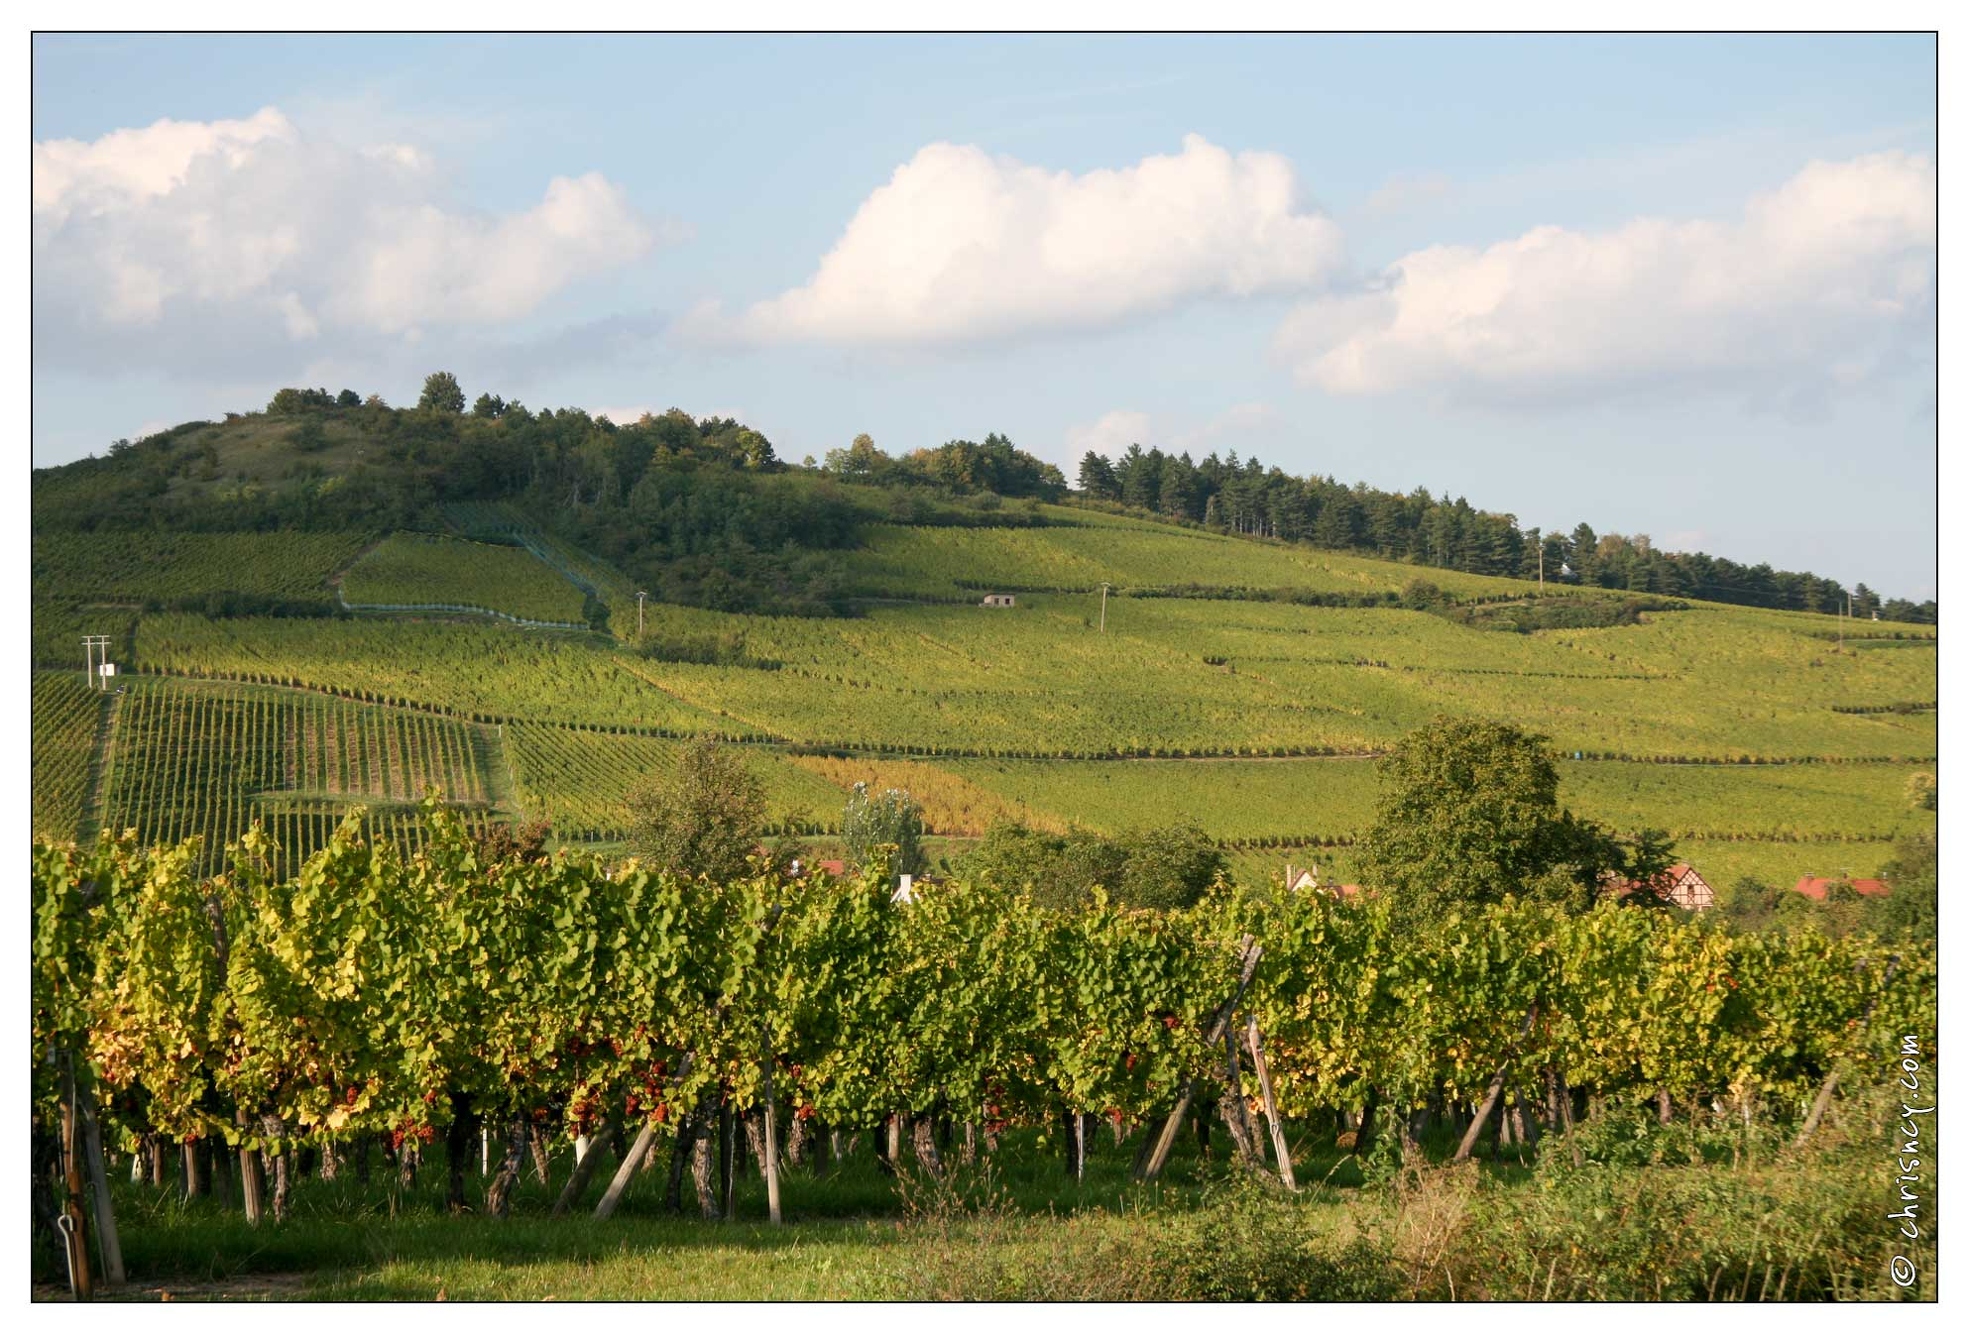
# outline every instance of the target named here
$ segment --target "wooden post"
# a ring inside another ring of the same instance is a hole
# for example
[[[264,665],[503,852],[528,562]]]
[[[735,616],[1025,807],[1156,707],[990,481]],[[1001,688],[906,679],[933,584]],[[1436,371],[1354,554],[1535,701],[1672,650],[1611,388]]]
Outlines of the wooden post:
[[[563,1217],[577,1203],[587,1187],[598,1164],[607,1126],[605,1121],[601,1134],[580,1137],[586,1144],[586,1151],[579,1154],[568,1179],[551,1210],[550,1217]]]
[[[1506,1074],[1517,1045],[1515,1041],[1499,1066],[1487,1090],[1486,1097],[1473,1117],[1451,1161],[1462,1162],[1468,1159],[1487,1121],[1501,1100]],[[1521,1042],[1528,1033],[1537,1013],[1537,1005],[1535,1001],[1528,1009],[1520,1028],[1517,1041]]]
[[[1280,1178],[1289,1191],[1297,1189],[1287,1142],[1277,1106],[1262,1045],[1262,1037],[1254,1014],[1248,1017],[1247,1042],[1254,1070],[1258,1076],[1262,1098]]]
[[[1153,1142],[1148,1158],[1136,1171],[1137,1180],[1154,1180],[1166,1162],[1194,1094],[1195,1078],[1186,1078],[1177,1102]],[[1242,964],[1239,981],[1234,992],[1220,1007],[1205,1037],[1206,1044],[1213,1047],[1221,1040],[1235,1007],[1248,987],[1263,951],[1248,933],[1239,941]]]
[[[1065,1104],[1061,1105],[1061,1125],[1063,1133],[1067,1173],[1072,1181],[1079,1182],[1084,1178],[1084,1123],[1081,1116]]]
[[[1237,1038],[1233,1027],[1227,1026],[1223,1039],[1226,1053],[1225,1081],[1226,1091],[1220,1103],[1220,1111],[1232,1138],[1235,1151],[1244,1162],[1261,1173],[1265,1171],[1262,1149],[1250,1120],[1249,1111],[1242,1090],[1242,1078],[1237,1055]]]
[[[769,1055],[762,1063],[763,1127],[763,1166],[767,1190],[770,1222],[777,1227],[782,1223],[778,1168],[776,1129],[776,1113],[772,1075],[772,1059]]]
[[[1514,1128],[1520,1143],[1535,1151],[1540,1138],[1540,1126],[1535,1104],[1530,1102],[1526,1095],[1526,1091],[1521,1085],[1517,1091],[1517,1104],[1514,1110],[1515,1121]]]
[[[94,1295],[94,1286],[89,1257],[87,1216],[83,1206],[82,1151],[73,1054],[65,1052],[61,1106],[61,1142],[66,1197],[58,1221],[64,1236],[72,1292],[77,1301],[91,1301]]]
[[[942,1157],[936,1141],[934,1118],[930,1113],[913,1114],[909,1117],[912,1148],[918,1168],[934,1176],[941,1176],[943,1170]]]
[[[213,1191],[227,1209],[233,1207],[235,1200],[233,1158],[221,1142],[213,1141],[211,1145],[211,1175]]]
[[[102,1260],[104,1281],[112,1286],[125,1283],[125,1271],[104,1158],[99,1122],[92,1093],[85,1088],[78,1092],[79,1109],[82,1118],[83,1148],[90,1187],[93,1195],[94,1217]]]
[[[242,1188],[242,1205],[247,1223],[251,1226],[258,1226],[263,1220],[265,1203],[263,1165],[259,1150],[243,1145],[239,1151]]]
[[[1472,1118],[1452,1161],[1463,1162],[1469,1158],[1487,1122],[1501,1098],[1505,1077],[1505,1067],[1500,1067],[1490,1083],[1485,1098]]]
[[[180,1153],[183,1171],[185,1197],[189,1200],[205,1195],[205,1186],[198,1153],[198,1141],[190,1139],[181,1142]]]
[[[732,1108],[727,1100],[720,1104],[718,1112],[719,1193],[721,1211],[727,1222],[735,1220],[735,1190],[736,1162]]]
[[[646,1122],[623,1158],[606,1193],[597,1206],[593,1216],[597,1219],[608,1219],[619,1204],[638,1167],[654,1142],[656,1132],[654,1122]]]
[[[538,1124],[530,1124],[528,1135],[530,1149],[538,1184],[545,1186],[549,1181],[549,1159],[551,1151],[546,1141],[544,1132]]]
[[[1836,1062],[1826,1076],[1795,1141],[1796,1147],[1802,1147],[1814,1133],[1828,1110],[1841,1075],[1841,1068]],[[1882,993],[1895,975],[1900,960],[1898,955],[1890,956],[1882,981]],[[1878,993],[1869,1002],[1862,1019],[1862,1032],[1870,1024],[1879,999]]]

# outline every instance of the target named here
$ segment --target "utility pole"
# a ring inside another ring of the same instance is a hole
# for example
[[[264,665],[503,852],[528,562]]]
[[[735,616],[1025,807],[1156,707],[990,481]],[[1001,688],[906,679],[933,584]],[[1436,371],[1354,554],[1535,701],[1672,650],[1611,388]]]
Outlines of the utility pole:
[[[107,680],[100,673],[95,651],[100,648],[102,663],[107,664],[108,658],[109,636],[83,636],[85,651],[85,681],[93,688],[100,690],[107,690]]]
[[[1102,592],[1102,598],[1100,616],[1100,632],[1105,633],[1105,609],[1110,585],[1104,581],[1101,586]]]
[[[636,595],[638,599],[638,635],[639,639],[644,635],[644,603],[647,596],[645,590],[638,590]]]

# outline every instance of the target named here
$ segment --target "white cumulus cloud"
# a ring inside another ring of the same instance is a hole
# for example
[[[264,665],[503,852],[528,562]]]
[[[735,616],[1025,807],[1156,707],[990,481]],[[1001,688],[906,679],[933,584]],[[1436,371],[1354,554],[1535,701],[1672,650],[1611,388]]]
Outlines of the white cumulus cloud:
[[[1130,444],[1142,444],[1146,449],[1152,441],[1150,415],[1141,411],[1119,409],[1106,412],[1095,422],[1070,426],[1065,433],[1065,448],[1068,456],[1076,461],[1089,451],[1114,459],[1124,453]]]
[[[55,140],[34,143],[32,154],[34,317],[38,357],[87,362],[107,355],[173,365],[224,364],[273,346],[417,334],[429,326],[498,324],[523,317],[569,285],[636,260],[656,242],[656,231],[617,186],[598,174],[551,178],[537,204],[517,212],[489,215],[451,202],[436,164],[422,150],[400,143],[349,145],[305,133],[271,106],[244,120],[171,121],[115,131],[93,141]]]
[[[1935,293],[1935,169],[1925,156],[1886,152],[1843,162],[1812,162],[1775,191],[1751,199],[1740,217],[1728,221],[1640,219],[1596,235],[1546,225],[1482,250],[1440,245],[1402,257],[1365,291],[1321,296],[1294,309],[1277,332],[1273,348],[1301,380],[1337,394],[1369,395],[1426,389],[1447,396],[1506,402],[1592,398],[1645,388],[1720,389],[1750,396],[1816,394],[1931,355]]]
[[[685,328],[700,337],[863,344],[940,344],[1114,323],[1199,298],[1305,290],[1323,282],[1341,259],[1341,231],[1327,216],[1301,207],[1293,168],[1285,157],[1264,151],[1234,154],[1191,134],[1178,154],[1149,156],[1131,166],[1072,174],[992,156],[978,147],[936,142],[923,148],[865,200],[809,282],[732,316],[711,305],[695,311]]]

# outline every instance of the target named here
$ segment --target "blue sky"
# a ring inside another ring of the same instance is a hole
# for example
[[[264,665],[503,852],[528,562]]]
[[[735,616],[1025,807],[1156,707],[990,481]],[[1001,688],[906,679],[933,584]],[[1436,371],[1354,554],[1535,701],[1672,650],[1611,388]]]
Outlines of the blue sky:
[[[1656,544],[1810,569],[1899,596],[1934,594],[1934,45],[1928,37],[358,38],[44,37],[35,40],[35,463],[60,462],[174,421],[261,405],[281,384],[345,385],[402,403],[436,367],[530,405],[737,414],[795,461],[867,432],[892,452],[997,430],[1068,469],[1084,447],[1230,448],[1298,472],[1457,494],[1534,524],[1649,534]]]

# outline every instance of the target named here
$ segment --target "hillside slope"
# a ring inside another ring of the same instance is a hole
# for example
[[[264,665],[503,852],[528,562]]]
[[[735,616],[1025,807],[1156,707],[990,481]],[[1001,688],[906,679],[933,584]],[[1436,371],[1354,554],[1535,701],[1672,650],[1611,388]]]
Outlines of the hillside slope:
[[[339,421],[303,468],[292,442],[259,417],[181,432],[176,443],[36,478],[33,655],[38,668],[80,672],[79,636],[109,634],[127,694],[103,756],[50,684],[37,687],[36,806],[57,833],[74,820],[76,772],[107,761],[106,821],[162,838],[204,833],[210,853],[258,817],[301,854],[358,798],[399,829],[404,803],[436,787],[492,819],[547,817],[570,839],[619,840],[630,788],[674,761],[677,739],[710,732],[743,745],[770,793],[775,827],[826,831],[856,778],[911,787],[943,836],[973,837],[995,818],[1112,830],[1189,820],[1238,848],[1247,874],[1323,847],[1340,858],[1372,808],[1372,756],[1438,713],[1498,717],[1546,734],[1566,761],[1564,800],[1623,829],[1659,824],[1719,866],[1771,876],[1874,870],[1895,833],[1934,825],[1904,799],[1909,777],[1934,767],[1936,675],[1933,628],[1661,598],[1445,570],[1045,501],[851,485],[800,472],[761,478],[679,453],[638,490],[681,488],[654,509],[671,536],[634,543],[609,524],[554,523],[515,501],[446,499],[443,470],[403,459],[365,480],[365,434]],[[786,525],[782,501],[813,503],[800,531],[832,545],[766,547],[759,532],[693,545],[733,517],[706,506],[737,494],[743,519]],[[115,518],[92,530],[53,517],[78,488],[150,497],[153,525]],[[577,539],[582,532],[630,551],[640,575]],[[985,592],[1012,595],[1012,607],[981,606]]]

